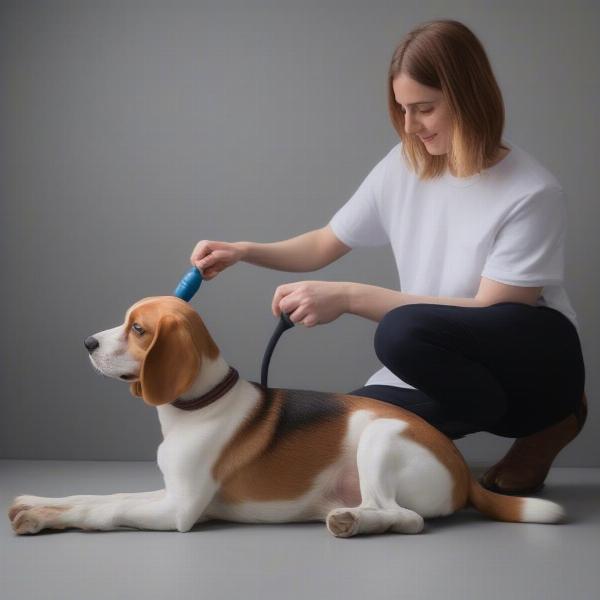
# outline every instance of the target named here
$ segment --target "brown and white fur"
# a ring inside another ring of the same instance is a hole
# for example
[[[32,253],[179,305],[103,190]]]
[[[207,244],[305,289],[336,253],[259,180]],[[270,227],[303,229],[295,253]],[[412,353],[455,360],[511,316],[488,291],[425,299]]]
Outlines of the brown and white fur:
[[[553,523],[563,519],[563,508],[547,500],[504,496],[487,491],[476,482],[453,442],[418,416],[397,407],[371,399],[340,394],[264,388],[240,378],[221,398],[196,411],[181,410],[170,404],[178,398],[190,399],[202,396],[220,383],[230,370],[198,314],[187,303],[172,296],[142,299],[128,310],[123,325],[95,334],[99,346],[89,353],[92,363],[103,375],[131,382],[131,392],[157,408],[164,439],[158,449],[158,465],[164,477],[164,489],[150,492],[56,498],[17,496],[8,514],[17,534],[36,533],[43,529],[79,528],[89,530],[111,530],[121,527],[188,532],[197,522],[215,519],[243,522],[324,521],[331,534],[340,537],[386,532],[417,533],[424,529],[424,518],[444,516],[470,505],[492,518],[503,521]]]

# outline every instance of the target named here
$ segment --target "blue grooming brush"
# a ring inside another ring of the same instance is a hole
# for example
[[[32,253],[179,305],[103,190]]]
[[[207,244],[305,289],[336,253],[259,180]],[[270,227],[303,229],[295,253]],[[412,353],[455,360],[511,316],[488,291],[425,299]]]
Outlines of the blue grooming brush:
[[[294,327],[294,324],[286,313],[281,312],[279,321],[266,350],[263,359],[261,371],[261,385],[267,388],[268,372],[271,356],[277,342],[284,331]],[[198,290],[203,280],[201,272],[193,265],[184,275],[172,294],[188,303]]]
[[[194,265],[184,275],[175,289],[173,295],[187,302],[189,302],[198,290],[203,280],[201,272]]]

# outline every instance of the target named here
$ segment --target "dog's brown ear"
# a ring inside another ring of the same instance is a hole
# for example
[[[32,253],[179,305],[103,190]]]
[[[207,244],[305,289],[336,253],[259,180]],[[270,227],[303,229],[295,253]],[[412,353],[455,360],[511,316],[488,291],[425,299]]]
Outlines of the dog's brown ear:
[[[130,384],[130,393],[134,396],[138,397],[142,397],[142,390],[141,383],[140,381],[136,381]]]
[[[172,402],[189,389],[196,378],[200,368],[201,360],[190,331],[190,325],[184,316],[165,315],[158,321],[153,340],[147,352],[141,368],[140,381],[133,384],[136,388],[134,393],[139,390],[141,395],[146,403],[156,406]]]

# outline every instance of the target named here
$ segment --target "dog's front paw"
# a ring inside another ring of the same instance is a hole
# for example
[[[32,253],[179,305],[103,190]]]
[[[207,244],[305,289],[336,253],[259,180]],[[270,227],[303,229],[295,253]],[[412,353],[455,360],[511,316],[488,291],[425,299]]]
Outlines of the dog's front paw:
[[[33,506],[23,503],[21,497],[16,499],[14,504],[10,508],[8,514],[13,529],[18,535],[27,534],[35,534],[45,528],[64,529],[65,525],[61,521],[61,515],[68,509],[61,507]]]
[[[8,515],[11,522],[13,521],[18,513],[22,511],[30,509],[37,506],[44,506],[43,498],[31,495],[21,495],[14,498],[13,502],[8,511]]]
[[[22,499],[24,497],[16,497],[13,503],[9,508],[8,512],[8,516],[12,524],[17,514],[23,511],[31,509],[33,505],[25,503]]]
[[[41,516],[35,508],[20,506],[12,507],[9,513],[9,517],[12,513],[11,520],[11,524],[13,529],[18,535],[38,533],[44,526]]]

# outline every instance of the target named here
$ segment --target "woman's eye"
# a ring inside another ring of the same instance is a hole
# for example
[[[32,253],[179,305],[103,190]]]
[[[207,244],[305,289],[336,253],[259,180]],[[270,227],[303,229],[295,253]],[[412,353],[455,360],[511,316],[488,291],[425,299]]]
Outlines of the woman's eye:
[[[132,326],[132,328],[137,334],[141,336],[142,335],[146,332],[144,330],[138,323],[134,323]]]
[[[428,108],[430,109],[419,110],[418,112],[421,114],[428,114],[432,112],[433,110],[433,108]],[[400,112],[403,114],[406,114],[406,109],[402,108],[400,108]]]

